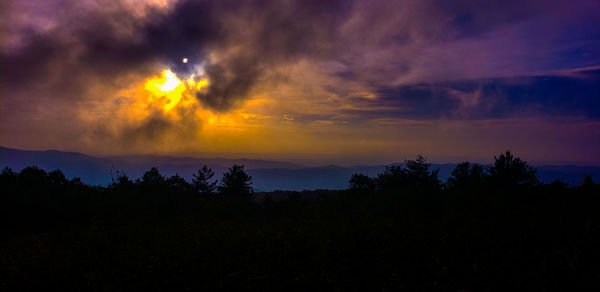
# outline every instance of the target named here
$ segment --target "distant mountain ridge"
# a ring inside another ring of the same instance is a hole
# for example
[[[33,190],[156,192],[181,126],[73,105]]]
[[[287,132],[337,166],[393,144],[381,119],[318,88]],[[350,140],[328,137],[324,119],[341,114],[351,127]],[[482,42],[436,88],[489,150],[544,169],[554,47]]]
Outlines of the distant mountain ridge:
[[[385,165],[344,167],[333,165],[314,167],[309,167],[295,163],[254,159],[199,158],[152,155],[130,155],[98,157],[75,152],[66,152],[54,150],[42,151],[29,151],[0,147],[0,168],[8,167],[16,171],[34,165],[49,171],[60,168],[68,178],[81,177],[84,182],[94,185],[106,185],[111,183],[111,175],[116,178],[117,171],[125,172],[132,179],[141,177],[145,171],[156,165],[166,177],[177,173],[191,182],[193,172],[204,165],[207,165],[215,170],[215,179],[220,179],[224,171],[234,164],[243,164],[253,179],[253,186],[257,191],[320,189],[341,189],[346,188],[349,179],[353,173],[362,173],[373,177],[385,169]],[[537,166],[539,178],[545,182],[550,182],[560,178],[571,185],[581,184],[584,174],[590,174],[597,182],[600,177],[600,167],[590,166],[550,166]],[[439,169],[440,180],[445,181],[456,164],[432,164],[432,168]]]

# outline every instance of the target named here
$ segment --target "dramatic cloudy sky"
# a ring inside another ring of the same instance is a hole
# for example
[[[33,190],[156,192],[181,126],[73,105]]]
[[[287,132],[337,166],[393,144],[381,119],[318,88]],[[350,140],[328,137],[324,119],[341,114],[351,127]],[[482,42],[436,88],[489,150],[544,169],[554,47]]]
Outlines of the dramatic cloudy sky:
[[[489,160],[493,155],[509,148],[529,161],[600,164],[600,1],[532,1],[472,1],[464,0],[366,1],[284,0],[263,1],[145,0],[4,0],[0,6],[0,146],[28,149],[57,149],[101,155],[133,153],[212,154],[351,164],[393,162],[422,153],[434,161]]]

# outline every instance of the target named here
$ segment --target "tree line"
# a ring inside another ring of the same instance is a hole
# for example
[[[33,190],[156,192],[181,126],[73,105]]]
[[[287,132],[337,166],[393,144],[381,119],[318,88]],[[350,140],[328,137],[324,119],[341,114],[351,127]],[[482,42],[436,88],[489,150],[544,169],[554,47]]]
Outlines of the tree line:
[[[521,159],[513,155],[510,151],[506,152],[494,157],[494,164],[488,167],[468,162],[459,163],[452,171],[446,183],[442,183],[438,177],[438,170],[431,170],[431,164],[427,162],[424,156],[420,155],[414,160],[406,160],[403,165],[397,165],[387,166],[385,171],[373,178],[363,174],[355,174],[350,178],[349,185],[350,190],[366,192],[396,190],[430,191],[479,189],[485,186],[502,189],[509,189],[517,187],[530,187],[540,185],[540,182],[536,174],[537,170]],[[592,176],[585,176],[584,181],[589,183]],[[565,184],[557,180],[557,184]]]
[[[585,290],[597,283],[600,239],[600,186],[587,175],[580,186],[570,187],[559,181],[543,185],[537,178],[535,168],[507,151],[495,157],[493,165],[486,166],[465,162],[457,165],[448,180],[441,182],[435,169],[421,156],[390,166],[374,177],[361,174],[352,175],[347,190],[331,190],[254,192],[251,179],[242,166],[233,166],[218,180],[210,167],[200,167],[189,183],[179,175],[166,177],[155,167],[133,180],[119,172],[107,187],[86,185],[78,178],[68,179],[59,170],[47,172],[36,167],[27,167],[18,173],[6,168],[0,175],[0,285],[8,290],[139,290],[287,290],[291,287],[306,290],[319,286],[327,290],[438,290],[462,291],[553,290]]]
[[[386,166],[385,170],[374,178],[360,173],[353,174],[349,180],[349,190],[364,193],[397,191],[401,190],[406,191],[434,192],[441,191],[480,191],[484,188],[491,188],[502,190],[517,188],[538,186],[542,185],[536,174],[536,169],[521,159],[513,155],[510,151],[494,156],[494,163],[487,167],[478,164],[467,162],[459,163],[452,171],[449,177],[444,184],[439,178],[437,169],[433,170],[423,155],[418,155],[415,160],[406,160],[403,165],[394,165]],[[252,185],[252,177],[246,173],[244,165],[234,165],[226,171],[220,181],[214,178],[215,174],[214,170],[205,165],[193,174],[192,182],[188,182],[178,174],[168,177],[161,174],[158,168],[154,167],[144,173],[142,177],[132,180],[123,172],[117,172],[108,188],[122,189],[137,186],[148,188],[168,189],[174,191],[204,195],[222,194],[229,195],[237,195],[250,199],[254,197],[254,191]],[[48,185],[81,187],[86,184],[78,177],[68,180],[60,169],[48,172],[35,166],[25,168],[18,173],[9,168],[5,168],[0,175],[0,183],[4,188],[44,186]],[[593,179],[589,174],[583,177],[583,185],[594,185]],[[557,186],[567,187],[566,183],[558,180],[550,184]]]
[[[109,189],[127,189],[136,186],[148,189],[177,191],[188,193],[194,193],[202,195],[220,194],[233,195],[238,195],[243,197],[252,198],[254,192],[252,186],[252,177],[245,172],[244,165],[234,165],[227,170],[220,181],[214,179],[215,173],[212,169],[205,165],[194,173],[191,183],[187,181],[178,174],[168,177],[161,174],[157,167],[153,167],[144,173],[142,177],[132,180],[123,172],[117,171],[116,178],[112,176],[112,183],[106,187]],[[25,168],[18,173],[9,168],[5,168],[0,175],[0,184],[6,189],[10,190],[16,187],[22,190],[30,190],[39,187],[57,186],[62,187],[79,187],[88,186],[78,177],[69,180],[60,169],[48,172],[35,166],[31,166]]]

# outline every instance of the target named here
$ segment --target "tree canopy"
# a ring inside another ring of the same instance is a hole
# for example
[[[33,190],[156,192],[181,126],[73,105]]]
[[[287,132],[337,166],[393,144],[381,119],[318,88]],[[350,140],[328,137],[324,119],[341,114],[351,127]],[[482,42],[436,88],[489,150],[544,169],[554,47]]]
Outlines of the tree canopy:
[[[252,177],[246,173],[243,165],[234,165],[224,173],[222,178],[221,183],[218,187],[219,192],[223,194],[229,194],[242,196],[247,197],[251,197],[253,193],[253,188],[251,187],[252,181]]]

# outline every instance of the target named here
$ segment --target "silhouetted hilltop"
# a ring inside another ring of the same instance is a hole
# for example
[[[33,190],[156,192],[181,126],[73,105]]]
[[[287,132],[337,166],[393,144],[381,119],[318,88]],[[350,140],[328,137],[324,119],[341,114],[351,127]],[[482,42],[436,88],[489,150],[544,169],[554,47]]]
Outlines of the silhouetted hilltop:
[[[362,173],[366,175],[373,176],[385,169],[385,165],[371,166],[360,166],[344,167],[332,165],[316,167],[308,167],[298,164],[287,162],[249,159],[201,158],[162,156],[156,155],[132,155],[97,157],[74,152],[67,152],[51,150],[47,151],[29,151],[0,147],[0,167],[8,167],[16,171],[28,166],[35,165],[45,170],[61,169],[67,177],[81,177],[84,182],[94,185],[108,185],[111,181],[111,176],[116,177],[116,171],[125,172],[130,178],[139,178],[147,170],[155,166],[168,176],[178,174],[190,182],[194,172],[203,165],[207,165],[215,171],[216,176],[220,177],[227,168],[235,164],[245,165],[248,173],[253,177],[255,189],[259,191],[269,191],[278,189],[287,190],[344,189],[348,186],[348,178],[354,173]],[[537,166],[540,181],[548,183],[560,179],[570,185],[577,185],[581,183],[584,175],[588,174],[597,180],[600,176],[600,167],[590,166],[576,166],[568,165],[550,166]],[[443,182],[448,178],[455,164],[432,164],[432,168],[439,169],[439,177]]]

